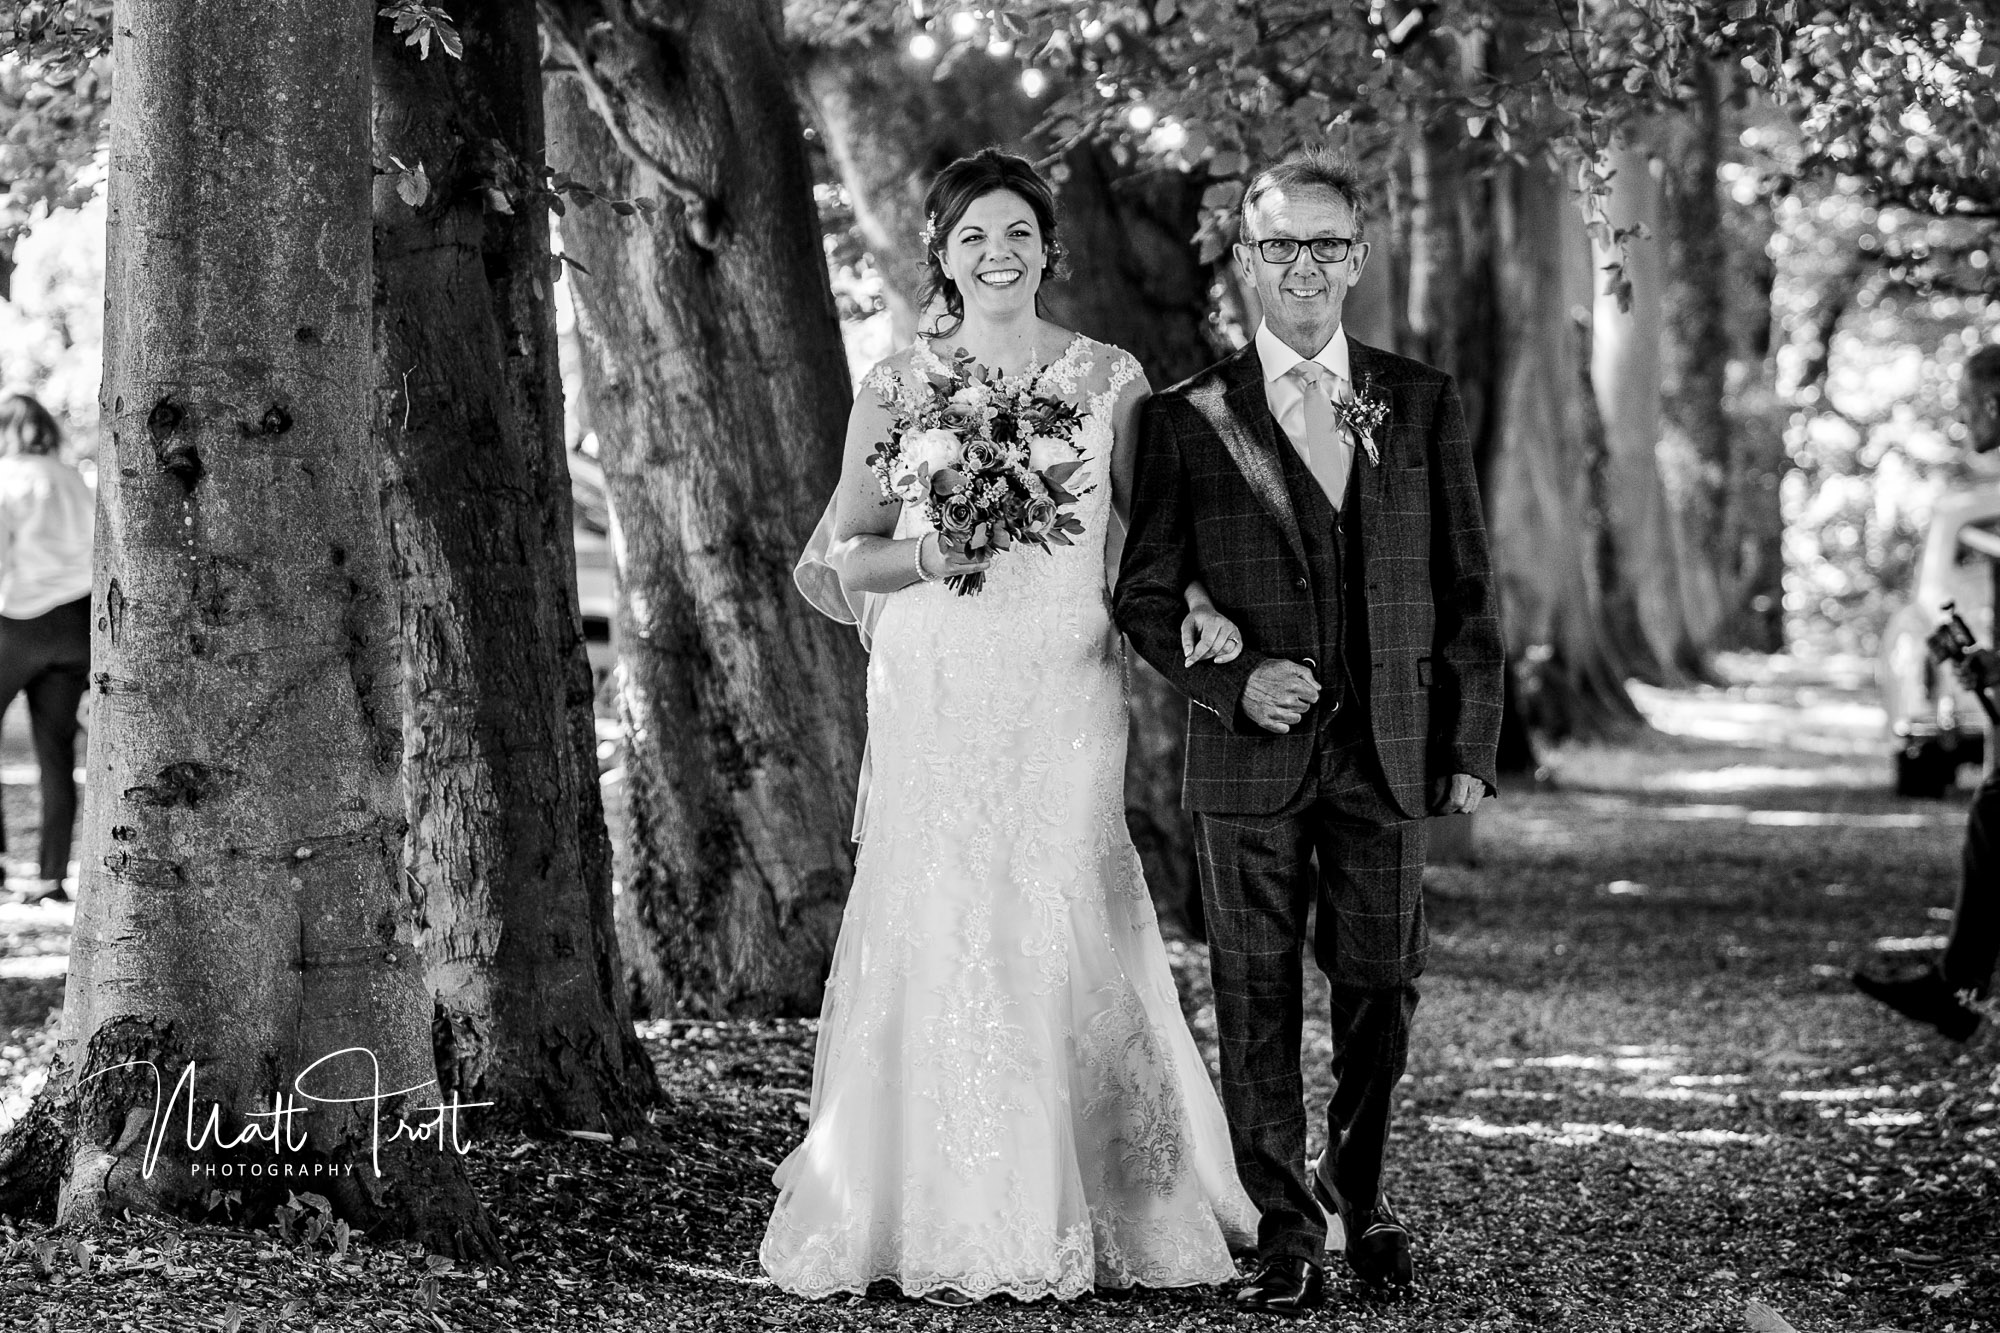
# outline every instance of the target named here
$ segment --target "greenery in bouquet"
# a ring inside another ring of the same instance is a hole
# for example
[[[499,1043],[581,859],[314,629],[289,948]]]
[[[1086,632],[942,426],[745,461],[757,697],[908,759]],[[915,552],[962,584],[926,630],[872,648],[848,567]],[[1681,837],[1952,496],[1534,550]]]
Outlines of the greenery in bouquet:
[[[893,415],[888,436],[867,459],[885,495],[923,508],[944,550],[964,555],[1001,554],[1020,546],[1069,545],[1086,530],[1071,508],[1091,487],[1073,492],[1066,486],[1082,462],[1082,416],[1075,405],[1039,390],[1035,373],[1007,377],[960,349],[945,374],[927,375],[919,387],[887,373],[873,384]],[[960,595],[977,593],[984,584],[984,572],[950,576],[946,581]]]

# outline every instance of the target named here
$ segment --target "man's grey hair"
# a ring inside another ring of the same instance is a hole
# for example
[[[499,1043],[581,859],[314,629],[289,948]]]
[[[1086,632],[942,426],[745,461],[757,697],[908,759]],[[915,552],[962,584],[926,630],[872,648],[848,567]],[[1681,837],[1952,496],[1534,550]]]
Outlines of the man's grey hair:
[[[1360,242],[1365,236],[1365,215],[1369,199],[1368,185],[1351,158],[1323,144],[1309,144],[1294,150],[1277,163],[1266,168],[1252,179],[1242,199],[1239,212],[1239,238],[1247,242],[1250,238],[1245,225],[1251,208],[1262,196],[1274,190],[1292,191],[1304,187],[1322,188],[1332,193],[1349,207],[1354,219],[1353,239]]]

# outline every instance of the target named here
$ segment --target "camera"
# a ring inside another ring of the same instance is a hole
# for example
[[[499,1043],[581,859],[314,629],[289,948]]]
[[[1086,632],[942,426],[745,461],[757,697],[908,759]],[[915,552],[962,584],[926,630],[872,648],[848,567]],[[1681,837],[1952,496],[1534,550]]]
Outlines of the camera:
[[[1941,609],[1945,618],[1927,638],[1926,643],[1932,659],[1940,665],[1962,666],[1970,654],[1979,647],[1978,640],[1968,625],[1958,613],[1954,602],[1945,602]],[[1990,721],[2000,726],[2000,705],[1996,705],[1990,688],[1977,685],[1976,678],[1968,677],[1967,682],[1973,689]]]

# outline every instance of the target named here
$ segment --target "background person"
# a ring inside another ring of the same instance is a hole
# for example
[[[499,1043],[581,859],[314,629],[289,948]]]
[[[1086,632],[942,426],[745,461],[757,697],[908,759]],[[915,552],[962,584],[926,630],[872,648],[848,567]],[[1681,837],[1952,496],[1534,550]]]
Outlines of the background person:
[[[1963,846],[1961,883],[1945,947],[1934,960],[1913,974],[1887,975],[1858,971],[1852,977],[1855,987],[1907,1017],[1932,1026],[1949,1039],[1963,1042],[1975,1032],[1982,1015],[1961,997],[1983,1000],[1988,996],[2000,950],[2000,788],[2000,767],[1990,756],[1986,773],[1970,804]],[[1970,652],[1957,669],[1967,688],[1988,692],[2000,689],[2000,653],[1984,647]]]
[[[79,471],[58,456],[63,434],[51,414],[31,395],[16,392],[0,396],[0,716],[23,691],[27,696],[32,739],[40,774],[41,825],[36,884],[24,898],[64,900],[76,808],[75,753],[79,704],[88,686],[90,601],[95,495]]]
[[[1931,1025],[1950,1040],[1963,1041],[1971,1037],[1982,1015],[1960,997],[1987,998],[2000,952],[2000,840],[2000,730],[1989,726],[1984,777],[1971,800],[1963,846],[1961,884],[1946,944],[1939,956],[1915,974],[1887,975],[1857,970],[1851,979],[1857,988],[1909,1018]],[[1976,348],[1966,360],[1961,399],[1973,454],[1987,454],[2000,450],[2000,344]],[[1992,696],[2000,687],[2000,651],[1982,647],[1968,652],[1955,668],[1966,688]],[[1995,625],[2000,627],[2000,560],[1993,561]]]

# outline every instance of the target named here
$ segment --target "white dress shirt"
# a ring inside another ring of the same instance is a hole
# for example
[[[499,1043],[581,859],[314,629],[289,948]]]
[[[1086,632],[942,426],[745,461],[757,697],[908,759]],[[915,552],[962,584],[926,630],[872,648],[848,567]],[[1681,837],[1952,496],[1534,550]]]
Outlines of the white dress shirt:
[[[12,619],[32,619],[61,605],[89,595],[92,585],[92,547],[95,495],[79,470],[53,455],[14,454],[0,456],[0,615]]]
[[[1303,356],[1271,332],[1267,322],[1260,322],[1254,339],[1265,382],[1266,398],[1273,414],[1302,461],[1311,469],[1311,457],[1307,442],[1303,388],[1290,371],[1300,363],[1310,359],[1329,373],[1333,401],[1338,402],[1350,397],[1350,351],[1343,325],[1337,328],[1325,346],[1311,358]],[[1344,430],[1337,432],[1333,447],[1342,452],[1337,474],[1345,477],[1351,468],[1353,447]],[[1341,508],[1345,495],[1328,495],[1336,511]]]

